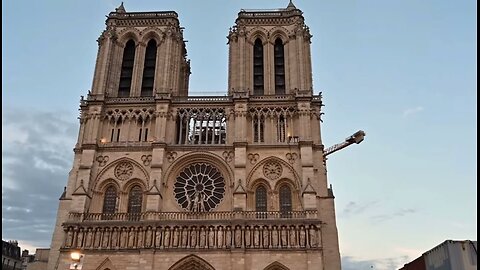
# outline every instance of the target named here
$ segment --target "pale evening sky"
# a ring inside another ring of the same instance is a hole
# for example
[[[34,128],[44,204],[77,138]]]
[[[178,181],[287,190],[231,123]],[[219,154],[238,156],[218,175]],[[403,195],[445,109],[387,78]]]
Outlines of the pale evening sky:
[[[315,93],[323,92],[324,112],[322,128],[323,142],[327,147],[341,141],[360,128],[367,133],[365,141],[328,156],[328,182],[333,185],[343,269],[396,269],[447,239],[460,240],[477,240],[477,116],[477,26],[477,3],[473,0],[453,1],[441,0],[405,1],[299,0],[293,2],[302,11],[313,36],[311,47]],[[3,240],[18,239],[22,248],[49,247],[58,203],[72,165],[74,146],[79,126],[78,119],[79,97],[90,89],[97,50],[96,40],[104,29],[105,16],[119,5],[121,1],[105,0],[66,1],[62,0],[37,1],[11,0],[2,2],[2,236]],[[191,62],[190,93],[206,92],[219,95],[227,91],[228,48],[226,36],[240,9],[268,9],[286,7],[289,0],[256,1],[252,0],[207,0],[203,1],[171,0],[127,0],[124,4],[127,11],[148,11],[173,10],[178,12]]]

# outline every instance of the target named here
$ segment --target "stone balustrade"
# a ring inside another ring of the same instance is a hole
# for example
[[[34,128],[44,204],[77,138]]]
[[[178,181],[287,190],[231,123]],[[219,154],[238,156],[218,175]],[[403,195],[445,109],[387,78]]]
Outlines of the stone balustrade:
[[[177,221],[200,220],[216,221],[229,220],[271,220],[286,219],[290,220],[295,219],[318,219],[317,210],[308,210],[304,211],[292,211],[288,212],[270,211],[265,212],[247,211],[224,211],[202,212],[154,212],[132,213],[114,213],[110,214],[100,213],[70,213],[67,222],[73,222],[71,223],[89,221],[99,222],[122,221]]]

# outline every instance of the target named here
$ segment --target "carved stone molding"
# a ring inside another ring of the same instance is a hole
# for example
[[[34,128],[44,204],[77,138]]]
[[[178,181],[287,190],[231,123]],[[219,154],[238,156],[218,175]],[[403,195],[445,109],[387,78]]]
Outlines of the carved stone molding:
[[[116,177],[120,180],[127,180],[132,176],[134,168],[131,162],[125,161],[121,162],[115,167],[114,173]]]
[[[295,163],[295,162],[298,157],[299,156],[295,153],[288,153],[287,152],[286,157],[290,164],[291,162],[291,164]]]
[[[167,152],[167,156],[166,156],[168,161],[171,162],[173,162],[177,156],[177,153],[173,151],[169,151],[171,152]]]
[[[141,160],[142,160],[144,165],[147,166],[149,166],[152,160],[152,155],[142,155]]]
[[[259,159],[260,157],[258,153],[249,153],[247,156],[247,157],[249,160],[251,164],[255,164]]]
[[[224,151],[222,155],[224,158],[226,162],[231,162],[233,160],[234,156],[234,152],[232,151]]]
[[[99,164],[100,168],[101,167],[105,166],[109,159],[109,156],[98,156],[96,160]]]

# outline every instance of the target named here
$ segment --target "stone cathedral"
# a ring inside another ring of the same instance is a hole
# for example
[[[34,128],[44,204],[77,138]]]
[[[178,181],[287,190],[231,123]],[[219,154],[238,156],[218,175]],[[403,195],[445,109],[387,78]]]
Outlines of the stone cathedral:
[[[61,197],[51,247],[48,270],[123,270],[336,270],[341,268],[333,193],[328,187],[320,125],[322,99],[313,92],[310,44],[311,36],[301,11],[290,2],[286,8],[267,10],[241,10],[228,34],[228,89],[224,96],[189,96],[190,62],[177,13],[173,11],[127,12],[122,5],[107,16],[105,29],[99,38],[92,88],[80,102],[80,123],[78,139],[74,149],[74,159],[65,190]],[[81,263],[72,269],[71,252],[82,253]]]

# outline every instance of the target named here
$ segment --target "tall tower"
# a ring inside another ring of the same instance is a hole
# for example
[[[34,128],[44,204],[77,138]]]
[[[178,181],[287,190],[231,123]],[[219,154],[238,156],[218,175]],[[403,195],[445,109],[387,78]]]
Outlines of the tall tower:
[[[227,96],[188,97],[188,81],[190,70],[181,29],[176,12],[126,12],[122,5],[107,16],[106,29],[98,39],[99,47],[92,89],[85,100],[81,100],[80,129],[74,159],[67,186],[61,197],[51,248],[48,269],[69,269],[72,262],[70,255],[74,251],[83,254],[81,265],[83,270],[163,269],[170,270],[192,269],[205,270],[341,269],[332,190],[328,189],[323,155],[324,150],[320,134],[321,96],[313,94],[310,54],[310,34],[301,12],[290,2],[287,8],[272,10],[241,10],[228,36],[229,50],[229,87]]]

